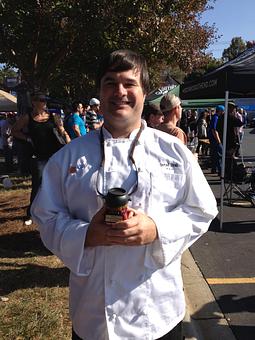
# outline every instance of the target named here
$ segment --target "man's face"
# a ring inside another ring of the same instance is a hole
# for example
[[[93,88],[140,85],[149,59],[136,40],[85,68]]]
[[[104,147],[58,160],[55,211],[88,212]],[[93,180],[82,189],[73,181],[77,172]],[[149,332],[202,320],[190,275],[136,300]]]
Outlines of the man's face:
[[[80,102],[77,107],[77,112],[80,114],[84,113],[83,112],[83,106]]]
[[[96,105],[94,105],[92,106],[92,110],[97,113],[99,112],[100,108],[100,104]]]
[[[35,98],[33,99],[32,100],[32,104],[35,108],[37,110],[41,110],[46,108],[46,99],[42,98]]]
[[[129,71],[117,72],[107,72],[101,80],[100,93],[100,100],[101,110],[104,114],[104,122],[106,127],[113,135],[119,129],[132,131],[134,129],[140,127],[141,118],[145,97],[140,80],[140,71],[134,70],[127,70]]]
[[[163,124],[164,119],[164,115],[159,113],[160,114],[151,114],[150,117],[149,122],[152,127],[156,127],[160,125],[162,122]]]
[[[176,117],[178,121],[181,119],[182,115],[182,108],[180,103],[176,108]]]

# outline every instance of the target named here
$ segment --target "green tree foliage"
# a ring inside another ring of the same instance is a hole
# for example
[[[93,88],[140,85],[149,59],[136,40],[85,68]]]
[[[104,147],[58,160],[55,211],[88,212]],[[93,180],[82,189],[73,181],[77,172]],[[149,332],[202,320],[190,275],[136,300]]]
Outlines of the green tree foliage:
[[[224,50],[222,56],[224,62],[229,61],[235,58],[247,48],[245,41],[240,37],[234,37],[232,39],[229,47],[225,49]]]
[[[220,66],[223,62],[220,60],[213,57],[211,56],[213,55],[207,55],[204,61],[204,65],[202,65],[198,68],[194,69],[191,73],[187,74],[185,78],[185,81],[194,81],[200,78],[207,73],[211,72]]]
[[[37,87],[43,89],[48,88],[57,95],[62,91],[65,96],[76,97],[95,90],[94,85],[95,71],[100,60],[107,53],[115,49],[124,48],[134,49],[145,55],[151,70],[152,81],[157,84],[162,63],[178,68],[183,72],[189,71],[203,63],[205,50],[215,38],[215,28],[207,25],[200,25],[200,16],[210,5],[214,0],[98,0],[91,1],[62,0],[1,0],[0,5],[0,61],[20,69],[24,78],[31,88]]]

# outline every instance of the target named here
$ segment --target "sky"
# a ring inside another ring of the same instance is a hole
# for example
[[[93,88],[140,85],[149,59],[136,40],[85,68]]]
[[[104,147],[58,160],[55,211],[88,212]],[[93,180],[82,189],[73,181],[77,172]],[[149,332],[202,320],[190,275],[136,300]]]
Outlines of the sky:
[[[218,29],[218,34],[216,34],[221,36],[215,44],[211,45],[207,51],[212,53],[215,58],[221,58],[223,50],[229,47],[231,42],[232,38],[237,37],[241,37],[245,42],[251,40],[255,40],[255,0],[216,0],[214,5],[214,9],[207,11],[204,13],[201,21],[202,23],[206,22],[210,25],[214,23],[216,28]]]

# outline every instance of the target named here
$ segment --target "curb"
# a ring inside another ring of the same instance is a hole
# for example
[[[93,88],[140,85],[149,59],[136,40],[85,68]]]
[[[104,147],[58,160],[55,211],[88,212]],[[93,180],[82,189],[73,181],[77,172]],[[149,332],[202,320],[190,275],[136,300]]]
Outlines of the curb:
[[[214,297],[214,296],[202,273],[195,262],[189,250],[184,252],[182,259],[182,272],[184,284],[184,290],[186,301],[186,314],[184,320],[184,334],[186,340],[215,340],[219,339],[224,340],[236,340],[236,339],[226,319]]]

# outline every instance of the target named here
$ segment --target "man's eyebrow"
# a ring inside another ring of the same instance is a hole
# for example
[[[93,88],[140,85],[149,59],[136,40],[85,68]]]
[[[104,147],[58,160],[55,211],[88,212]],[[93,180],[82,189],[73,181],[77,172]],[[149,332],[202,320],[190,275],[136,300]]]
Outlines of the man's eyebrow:
[[[114,77],[108,75],[108,76],[103,77],[103,79],[101,80],[106,81],[111,80],[115,80]]]
[[[108,75],[104,77],[103,80],[104,81],[110,81],[108,80],[113,81],[117,81],[116,78],[110,75]],[[132,82],[137,83],[137,79],[135,78],[125,78],[125,82]]]

